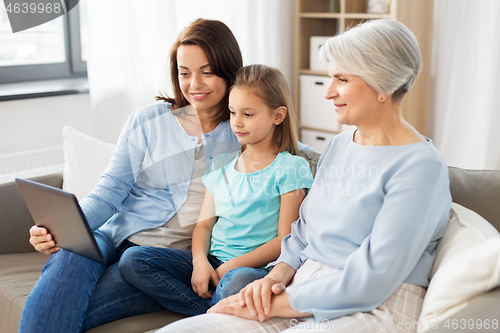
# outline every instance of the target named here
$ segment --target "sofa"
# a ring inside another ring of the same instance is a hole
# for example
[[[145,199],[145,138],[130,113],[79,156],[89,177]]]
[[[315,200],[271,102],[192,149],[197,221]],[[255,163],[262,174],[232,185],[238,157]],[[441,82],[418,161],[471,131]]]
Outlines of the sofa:
[[[63,181],[63,166],[59,165],[19,173],[0,176],[0,332],[5,333],[17,332],[22,309],[27,296],[39,277],[41,269],[49,256],[35,252],[28,240],[30,227],[34,224],[14,181],[15,177],[33,180],[61,189]],[[451,193],[454,202],[477,213],[500,231],[500,171],[474,171],[451,167],[449,168]],[[430,326],[431,332],[448,332],[452,331],[469,332],[489,332],[500,331],[499,326],[491,326],[492,320],[500,318],[500,289],[497,283],[490,283],[487,287],[473,293],[478,295],[469,295],[461,303],[459,310],[448,311],[447,326],[442,320],[438,325]],[[113,332],[153,332],[159,328],[184,316],[166,310],[119,320],[91,329],[88,333]],[[442,268],[439,268],[433,278],[432,282]],[[490,324],[485,328],[486,321]],[[449,260],[445,256],[443,260]],[[475,322],[471,325],[471,319]]]

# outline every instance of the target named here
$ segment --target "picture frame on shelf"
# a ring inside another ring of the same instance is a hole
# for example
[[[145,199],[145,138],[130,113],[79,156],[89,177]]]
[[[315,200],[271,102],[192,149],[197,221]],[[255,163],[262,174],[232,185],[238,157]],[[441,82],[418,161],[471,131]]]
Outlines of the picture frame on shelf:
[[[310,62],[309,66],[311,71],[324,71],[324,68],[319,64],[318,57],[318,52],[322,45],[324,45],[326,42],[331,36],[311,36],[310,39]]]
[[[367,0],[367,2],[366,9],[367,13],[380,14],[384,14],[389,13],[389,10],[390,0]]]

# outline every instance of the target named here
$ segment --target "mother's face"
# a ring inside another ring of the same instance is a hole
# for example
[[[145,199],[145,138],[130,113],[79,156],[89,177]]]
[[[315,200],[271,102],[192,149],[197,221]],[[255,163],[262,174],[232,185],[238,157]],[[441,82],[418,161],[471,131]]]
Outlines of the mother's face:
[[[220,110],[220,103],[225,96],[227,89],[227,85],[224,79],[216,75],[212,72],[207,58],[203,50],[198,45],[181,45],[177,51],[177,58],[180,88],[184,96],[189,103],[195,107],[198,112],[218,113]]]
[[[325,98],[334,101],[335,110],[337,114],[337,123],[358,126],[363,122],[368,121],[376,116],[375,110],[380,107],[379,94],[364,81],[361,77],[347,74],[339,70],[335,65],[331,65],[329,69],[329,74],[331,81],[326,91]]]

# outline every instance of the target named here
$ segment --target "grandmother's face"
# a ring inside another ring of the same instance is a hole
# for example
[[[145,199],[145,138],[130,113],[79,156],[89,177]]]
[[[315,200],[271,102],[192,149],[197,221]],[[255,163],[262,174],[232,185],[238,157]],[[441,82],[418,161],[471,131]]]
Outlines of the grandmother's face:
[[[378,100],[379,94],[364,81],[361,77],[347,74],[342,72],[335,65],[331,65],[328,73],[331,79],[330,83],[325,94],[325,98],[329,100],[333,100],[337,116],[337,120],[340,124],[353,125],[358,126],[367,121],[371,121],[376,115],[375,111],[380,105]]]

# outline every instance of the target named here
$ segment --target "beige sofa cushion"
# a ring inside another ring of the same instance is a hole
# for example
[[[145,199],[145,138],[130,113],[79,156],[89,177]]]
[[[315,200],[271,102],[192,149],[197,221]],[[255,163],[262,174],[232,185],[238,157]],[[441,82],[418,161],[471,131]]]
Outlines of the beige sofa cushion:
[[[18,331],[20,317],[24,303],[39,277],[42,267],[50,257],[36,252],[31,253],[11,254],[0,255],[0,332],[5,333]],[[95,328],[86,332],[91,333],[135,333],[148,331],[157,329],[166,325],[171,322],[186,317],[166,310],[158,312],[136,316],[115,321]]]
[[[35,252],[30,253],[10,254],[0,255],[0,332],[17,332],[22,309],[28,295],[38,279],[43,266],[48,259],[48,256]]]

